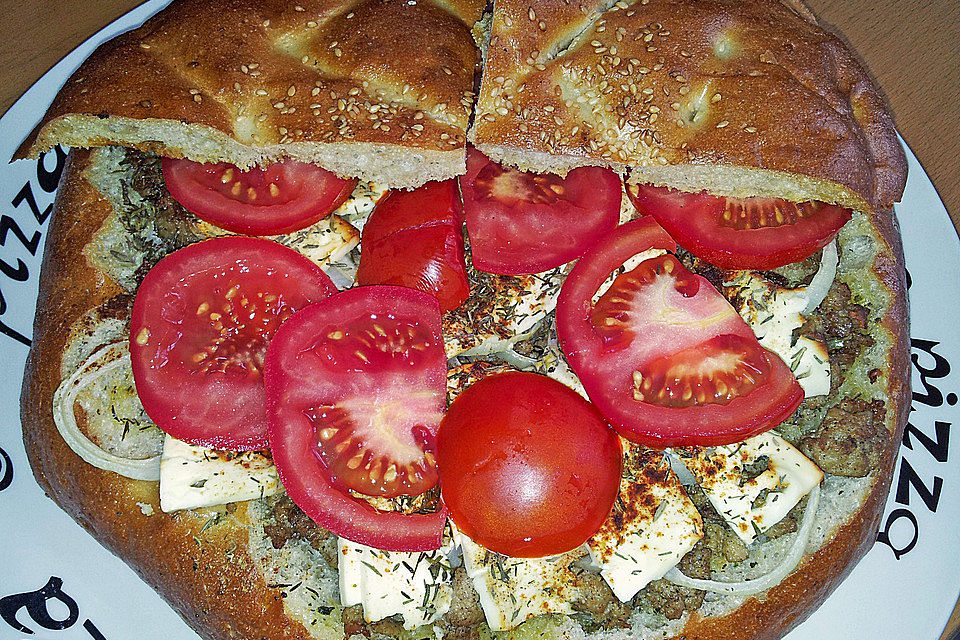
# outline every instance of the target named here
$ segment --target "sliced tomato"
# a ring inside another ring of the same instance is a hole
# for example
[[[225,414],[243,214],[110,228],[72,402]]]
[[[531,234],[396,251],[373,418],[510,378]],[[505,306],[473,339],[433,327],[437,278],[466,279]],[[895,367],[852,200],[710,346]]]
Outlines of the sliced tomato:
[[[436,297],[409,288],[393,286],[366,286],[347,290],[299,312],[283,325],[268,349],[265,375],[270,446],[279,476],[288,494],[308,516],[337,535],[381,549],[414,551],[439,547],[446,516],[444,509],[432,514],[409,515],[378,510],[349,491],[384,497],[419,494],[437,485],[436,432],[445,406],[446,364],[441,333],[441,316]]]
[[[257,238],[231,237],[207,240],[181,249],[163,259],[148,273],[137,291],[131,318],[130,350],[136,389],[148,415],[165,431],[177,439],[220,449],[241,450],[261,449],[268,446],[262,372],[267,345],[281,324],[296,311],[337,291],[335,286],[318,266],[298,253],[272,241]]]
[[[503,167],[472,147],[468,147],[467,172],[460,178],[467,226],[474,266],[481,271],[498,274],[516,275],[540,273],[576,259],[618,224],[621,201],[620,179],[612,170],[596,167],[582,167],[570,171],[565,178],[550,174],[536,174]]]
[[[241,169],[229,163],[205,164],[180,159],[163,158],[162,166],[165,183],[172,196],[189,211],[198,217],[228,231],[248,235],[270,235],[293,232],[311,225],[339,207],[353,192],[358,180],[343,180],[331,172],[312,164],[288,160],[261,168]]]
[[[357,282],[362,285],[387,284],[411,287],[431,294],[437,297],[444,312],[457,308],[469,297],[469,284],[467,279],[462,231],[463,215],[456,180],[432,182],[412,191],[391,191],[380,200],[364,226],[361,244],[361,259],[357,274]]]
[[[777,426],[799,406],[804,394],[788,366],[775,354],[761,347],[751,329],[707,280],[686,270],[676,257],[667,253],[645,260],[635,268],[616,277],[611,286],[593,303],[602,283],[629,258],[652,248],[675,249],[675,245],[651,217],[642,218],[621,226],[577,262],[561,290],[557,311],[558,338],[568,361],[591,398],[623,437],[656,448],[683,445],[710,446],[735,442]]]
[[[596,407],[559,382],[542,375],[523,372],[508,372],[484,378],[466,389],[453,401],[439,429],[438,444],[442,496],[458,529],[485,548],[514,557],[539,557],[558,554],[577,548],[597,531],[608,515],[619,490],[622,459],[619,441]]]
[[[681,246],[695,255],[723,269],[771,269],[805,259],[830,242],[853,213],[848,209],[818,201],[797,203],[777,198],[733,198],[700,193],[688,193],[667,188],[647,185],[628,185],[627,192],[639,212],[645,215],[652,215]]]

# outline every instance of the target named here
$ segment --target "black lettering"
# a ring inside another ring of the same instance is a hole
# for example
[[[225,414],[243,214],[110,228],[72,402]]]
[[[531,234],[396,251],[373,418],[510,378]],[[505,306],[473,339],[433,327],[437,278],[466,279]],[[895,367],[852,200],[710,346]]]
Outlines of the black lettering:
[[[43,153],[38,160],[37,167],[37,176],[39,185],[45,192],[50,193],[55,192],[58,186],[60,178],[64,168],[67,155],[66,151],[58,144],[52,151],[55,153],[56,160],[56,164],[53,170],[48,172],[45,167],[45,160],[50,152]]]
[[[25,626],[17,619],[17,615],[20,610],[25,608],[33,621],[42,627],[49,630],[63,630],[75,624],[79,616],[79,608],[75,600],[65,594],[61,589],[63,581],[58,577],[51,577],[45,586],[36,591],[11,595],[0,599],[0,617],[10,626],[21,633],[34,634],[33,630]],[[47,604],[50,599],[61,601],[67,608],[68,612],[67,617],[60,620],[53,618],[47,608]]]
[[[22,282],[27,280],[29,276],[29,270],[26,264],[20,259],[17,260],[18,266],[15,268],[10,265],[4,260],[0,259],[0,273],[15,281]]]
[[[19,205],[25,201],[32,212],[39,225],[43,224],[51,213],[53,205],[52,203],[41,212],[34,196],[31,185],[29,182],[24,185],[11,202],[14,207],[19,207]]]
[[[83,626],[84,628],[94,640],[106,640],[105,636],[98,629],[91,620],[88,619],[84,621]]]
[[[14,235],[29,252],[31,255],[35,255],[41,238],[41,233],[37,230],[29,241],[22,230],[16,220],[6,215],[0,215],[0,245],[5,245],[8,232],[12,232]]]
[[[13,477],[13,467],[11,457],[0,447],[0,491],[2,491],[9,487],[12,483]]]
[[[19,332],[7,325],[0,319],[0,333],[9,337],[29,347],[31,344],[31,340]],[[7,304],[1,290],[0,293],[0,317],[7,311]]]
[[[948,458],[949,436],[951,423],[939,421],[935,421],[936,440],[935,441],[909,422],[906,425],[903,435],[903,445],[908,449],[913,450],[913,444],[911,440],[911,436],[915,437],[934,458],[939,462],[946,462]]]
[[[934,367],[929,369],[919,365],[919,354],[911,353],[911,359],[920,375],[922,385],[927,393],[923,394],[913,391],[913,400],[931,406],[941,406],[943,402],[943,396],[940,390],[928,382],[928,378],[939,379],[946,377],[951,371],[949,362],[942,356],[932,351],[940,342],[918,339],[911,339],[911,347],[926,352],[934,359]]]
[[[920,477],[906,459],[902,459],[897,485],[896,502],[905,505],[910,505],[910,488],[913,487],[930,512],[935,513],[937,509],[943,482],[942,477],[934,476],[933,491],[927,489]]]
[[[894,554],[897,560],[914,548],[918,540],[919,534],[919,528],[918,523],[914,515],[909,510],[900,508],[893,511],[887,518],[884,529],[878,533],[877,541],[890,547]],[[912,524],[913,530],[913,535],[909,542],[904,547],[897,547],[891,539],[890,534],[891,526],[901,518],[905,518]]]

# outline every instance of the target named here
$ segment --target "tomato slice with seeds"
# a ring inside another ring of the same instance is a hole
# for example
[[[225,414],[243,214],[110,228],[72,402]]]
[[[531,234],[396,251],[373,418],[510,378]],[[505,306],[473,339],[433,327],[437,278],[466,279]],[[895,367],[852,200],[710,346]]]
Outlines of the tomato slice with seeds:
[[[688,193],[667,188],[648,185],[628,185],[627,192],[639,212],[645,215],[652,215],[681,246],[697,256],[723,269],[771,269],[805,259],[829,243],[853,214],[848,209],[818,201],[797,203],[777,198],[733,198],[702,193]]]
[[[380,285],[354,287],[300,311],[282,326],[268,348],[265,374],[270,445],[278,473],[288,494],[308,516],[337,535],[382,549],[414,551],[439,547],[447,512],[408,515],[378,510],[352,492],[384,498],[421,494],[437,485],[436,432],[445,407],[446,364],[441,333],[441,315],[436,297],[407,287]]]
[[[255,167],[244,171],[229,163],[205,164],[181,159],[163,158],[162,167],[165,183],[172,196],[194,215],[221,228],[235,233],[260,236],[288,233],[310,226],[338,208],[352,193],[357,184],[355,179],[343,179],[318,166],[287,159],[263,168]]]
[[[567,552],[580,546],[597,531],[609,514],[620,485],[622,454],[618,439],[597,408],[568,387],[544,375],[526,372],[511,372],[485,377],[462,392],[452,403],[440,427],[438,442],[442,494],[454,523],[466,535],[489,550],[515,557],[539,557]]]
[[[481,271],[497,274],[516,275],[540,273],[575,259],[618,224],[621,201],[620,179],[613,170],[597,167],[582,167],[570,171],[565,178],[550,174],[536,174],[503,167],[472,147],[468,147],[466,174],[460,178],[467,227],[474,266]]]
[[[262,371],[267,345],[281,324],[296,311],[337,291],[335,286],[319,267],[300,254],[277,243],[259,238],[231,237],[206,240],[170,254],[149,271],[137,291],[131,318],[130,352],[136,389],[147,413],[165,432],[180,440],[221,449],[246,450],[263,449],[268,445]]]
[[[777,355],[761,347],[749,326],[705,278],[691,273],[669,252],[677,247],[650,216],[623,224],[578,261],[561,289],[557,311],[557,333],[565,356],[589,395],[623,437],[656,448],[691,445],[708,446],[737,442],[781,424],[800,404],[804,393],[787,365]],[[663,249],[666,253],[643,261],[637,267],[616,277],[608,289],[597,297],[601,285],[628,259],[651,248]]]
[[[458,308],[469,296],[469,284],[467,278],[462,231],[463,215],[456,179],[440,182],[430,182],[412,191],[392,190],[380,200],[364,226],[361,244],[361,258],[356,281],[362,285],[385,284],[411,287],[437,296],[443,312]]]

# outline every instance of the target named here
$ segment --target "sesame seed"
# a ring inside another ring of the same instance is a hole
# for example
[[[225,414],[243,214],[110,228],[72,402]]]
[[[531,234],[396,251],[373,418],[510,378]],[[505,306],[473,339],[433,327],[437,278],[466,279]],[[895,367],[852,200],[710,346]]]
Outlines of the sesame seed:
[[[151,45],[141,42],[140,45],[141,48],[145,50],[147,50],[151,49]]]
[[[719,122],[716,126],[718,129],[727,127],[729,125],[729,121],[725,120]]]
[[[202,99],[201,95],[197,94],[193,96],[194,101],[198,103],[199,103],[203,100]]]
[[[296,87],[292,84],[287,90],[287,96],[292,97],[296,94]]]

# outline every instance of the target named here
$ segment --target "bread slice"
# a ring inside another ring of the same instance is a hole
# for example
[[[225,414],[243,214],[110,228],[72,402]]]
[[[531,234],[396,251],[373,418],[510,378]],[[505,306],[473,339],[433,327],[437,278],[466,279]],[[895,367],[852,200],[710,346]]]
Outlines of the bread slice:
[[[430,180],[450,178],[465,171],[465,135],[473,104],[474,76],[478,53],[471,31],[485,7],[483,0],[397,2],[384,0],[321,2],[177,0],[139,28],[102,45],[69,79],[42,120],[19,149],[16,157],[34,157],[55,145],[86,147],[117,144],[202,162],[230,162],[246,169],[288,157],[319,165],[343,177],[355,177],[392,187],[414,187]]]
[[[500,0],[497,4],[470,140],[491,157],[526,170],[565,173],[576,166],[599,165],[630,173],[630,181],[736,196],[776,196],[798,201],[817,199],[856,209],[888,207],[901,196],[907,164],[881,97],[867,75],[839,39],[817,27],[811,15],[796,2],[788,4],[773,0],[730,2],[688,0],[577,0]]]

